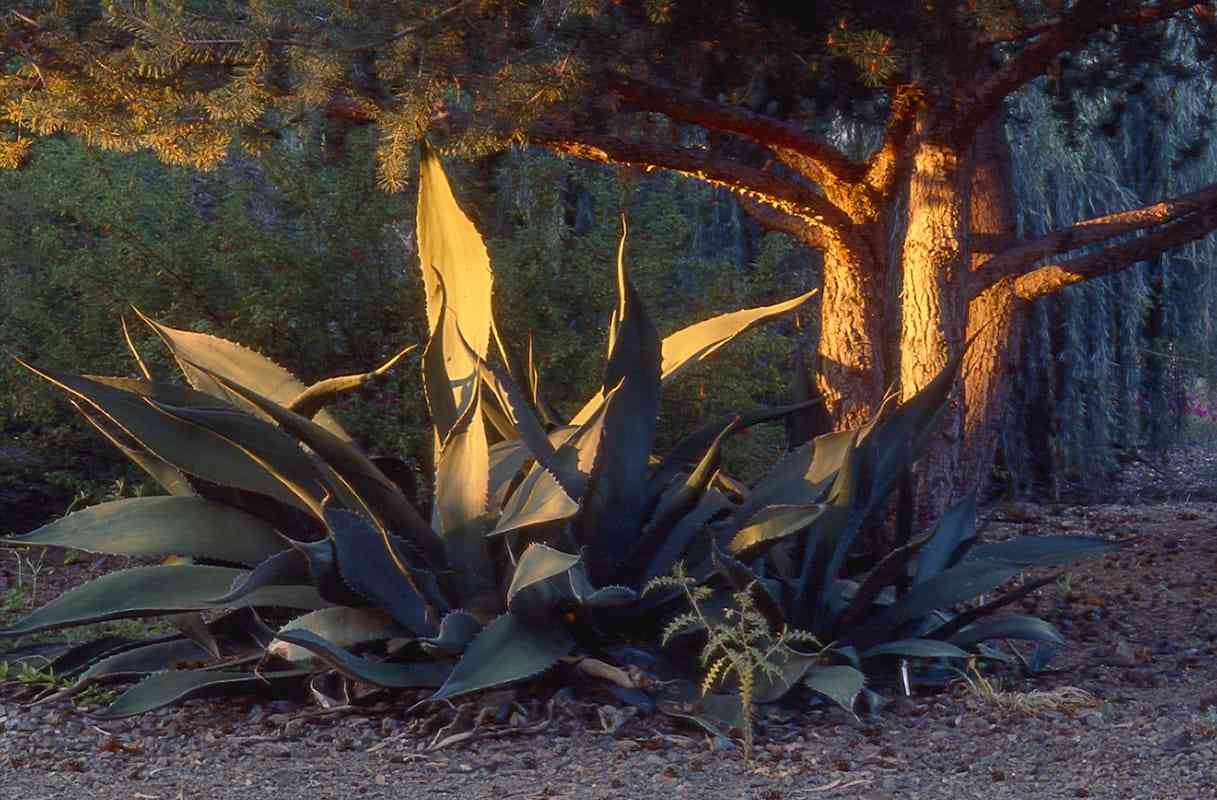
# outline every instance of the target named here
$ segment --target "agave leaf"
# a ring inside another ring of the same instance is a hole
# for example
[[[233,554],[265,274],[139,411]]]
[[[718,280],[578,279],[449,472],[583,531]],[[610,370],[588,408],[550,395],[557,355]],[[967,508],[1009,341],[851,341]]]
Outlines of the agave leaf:
[[[971,561],[947,569],[916,587],[894,604],[844,635],[843,639],[863,650],[886,639],[902,626],[926,615],[939,608],[947,608],[991,590],[1018,573],[1020,568],[1003,562],[985,561]]]
[[[879,644],[866,650],[862,654],[862,659],[868,659],[886,655],[893,655],[917,658],[968,658],[970,654],[956,645],[931,639],[913,638]]]
[[[1003,542],[978,544],[972,547],[963,558],[963,562],[980,561],[1000,561],[1026,568],[1040,566],[1060,566],[1118,550],[1121,545],[1093,538],[1073,536],[1047,536],[1043,537],[1020,537]]]
[[[1055,582],[1062,574],[1058,572],[1041,578],[1025,582],[1017,588],[1003,594],[985,604],[964,611],[926,634],[939,639],[948,639],[961,630],[998,610],[1022,599],[1038,589]]]
[[[821,504],[781,505],[769,506],[758,513],[742,528],[733,536],[727,546],[728,552],[737,557],[746,560],[762,556],[764,550],[786,537],[806,529],[824,514],[827,507]]]
[[[843,665],[832,666],[812,666],[802,679],[805,686],[838,705],[850,714],[854,714],[854,707],[858,697],[865,687],[865,675],[854,667]]]
[[[268,649],[272,653],[294,663],[309,660],[313,651],[290,642],[284,635],[303,632],[314,635],[336,647],[348,648],[358,644],[405,636],[409,634],[387,612],[376,608],[357,608],[338,606],[318,610],[293,619],[282,626],[276,634],[277,641],[272,643]]]
[[[431,655],[456,657],[463,653],[469,644],[484,627],[481,621],[466,611],[457,609],[444,616],[437,636],[419,639],[420,644],[425,652]]]
[[[982,621],[961,630],[947,641],[960,648],[967,648],[975,644],[991,639],[1017,639],[1039,641],[1064,646],[1067,642],[1055,626],[1039,618],[1027,615],[1015,614],[1008,614]]]
[[[281,403],[285,408],[310,420],[317,416],[325,405],[341,394],[352,391],[384,378],[403,358],[415,349],[417,345],[410,345],[395,354],[379,367],[363,373],[339,376],[319,381],[309,386],[289,403]]]
[[[656,547],[647,548],[647,541],[665,536],[671,527],[694,508],[704,495],[718,471],[721,463],[721,450],[724,440],[733,433],[740,423],[740,417],[731,419],[715,438],[700,459],[693,471],[675,491],[663,496],[644,533],[644,539],[640,543],[640,550],[649,557]]]
[[[60,546],[92,553],[138,556],[177,554],[190,557],[253,565],[283,550],[285,546],[281,537],[266,523],[245,513],[198,497],[168,496],[123,499],[104,503],[73,513],[29,533],[7,539],[13,543]]]
[[[241,576],[231,587],[227,593],[212,600],[213,604],[220,606],[232,603],[265,586],[278,585],[309,585],[311,576],[308,559],[304,551],[295,547],[291,547],[273,555],[254,567],[252,571]]]
[[[312,514],[312,508],[240,448],[209,430],[166,413],[147,402],[140,395],[116,389],[86,378],[34,367],[21,362],[32,371],[83,401],[98,411],[155,455],[185,472],[224,486],[230,486],[269,496]]]
[[[241,345],[212,335],[175,329],[154,321],[135,308],[136,313],[159,335],[176,359],[191,385],[201,392],[242,407],[251,408],[253,414],[260,413],[229,392],[207,373],[199,371],[198,366],[247,387],[281,404],[289,404],[307,389],[304,384],[288,371],[267,358]],[[327,411],[322,410],[316,416],[316,422],[338,437],[349,441],[350,437]]]
[[[656,706],[665,714],[690,720],[715,737],[725,737],[735,731],[742,731],[745,723],[742,705],[738,694],[715,693],[703,694],[690,681],[673,681],[665,688]]]
[[[884,590],[901,580],[905,574],[908,562],[930,542],[935,534],[931,533],[914,540],[889,552],[871,571],[864,582],[859,586],[848,606],[841,613],[836,623],[838,629],[849,626],[862,619]]]
[[[795,654],[788,657],[780,665],[781,675],[775,676],[759,671],[754,676],[755,683],[752,693],[753,702],[760,704],[777,702],[785,697],[802,682],[804,675],[811,669],[818,659],[818,655]]]
[[[938,522],[932,537],[918,556],[914,585],[919,585],[940,572],[957,561],[960,550],[976,538],[976,497],[974,491],[962,500],[947,510]]]
[[[826,407],[823,396],[815,384],[814,373],[818,371],[818,355],[815,370],[810,370],[805,352],[805,340],[802,334],[798,314],[795,318],[796,333],[795,337],[795,362],[793,366],[792,396],[800,407],[786,419],[787,445],[789,449],[797,448],[833,430],[833,421]]]
[[[215,608],[211,599],[224,593],[244,571],[229,568],[194,565],[166,565],[150,567],[138,567],[107,574],[63,594],[0,632],[0,636],[11,636],[121,618],[134,618]],[[258,605],[308,609],[324,607],[325,603],[312,587],[272,587],[255,591],[229,607]]]
[[[511,497],[490,536],[497,536],[532,526],[554,522],[570,518],[578,512],[579,504],[572,500],[550,474],[542,469],[532,470]]]
[[[196,642],[185,638],[175,638],[168,641],[159,641],[125,650],[99,660],[82,673],[72,688],[74,694],[87,687],[103,681],[129,679],[170,669],[183,662],[210,662],[213,658],[213,654]],[[260,654],[260,650],[254,651],[251,645],[251,654]]]
[[[433,701],[449,699],[463,694],[533,677],[556,664],[561,658],[569,654],[575,643],[573,636],[562,626],[533,626],[509,613],[499,617],[485,627],[469,645],[444,685],[429,699]]]
[[[661,348],[662,356],[661,377],[665,385],[678,377],[686,370],[706,359],[719,349],[750,328],[796,308],[814,295],[816,289],[802,295],[774,305],[731,312],[687,327],[670,335],[663,340]],[[589,401],[572,420],[572,424],[580,424],[588,419],[604,398],[598,396]]]
[[[624,260],[626,233],[623,221],[623,232],[618,251],[617,283],[618,287],[617,332],[604,374],[603,391],[606,396],[603,430],[589,486],[582,500],[583,506],[574,523],[578,542],[588,550],[588,571],[594,583],[609,584],[636,546],[642,531],[649,460],[653,447],[660,400],[660,345],[657,331],[629,279]]]
[[[256,689],[272,687],[278,684],[294,682],[310,674],[311,670],[299,669],[254,674],[249,672],[210,670],[174,670],[153,674],[126,692],[107,708],[92,715],[100,720],[113,720],[145,713],[187,699],[218,694],[241,693]]]
[[[525,551],[517,563],[507,595],[507,602],[509,610],[517,594],[543,581],[566,572],[579,562],[579,556],[567,554],[540,543],[532,543]]]
[[[548,428],[562,425],[558,414],[545,398],[540,374],[537,367],[533,338],[531,330],[528,337],[527,383],[531,401],[542,421]]]
[[[286,643],[311,653],[326,664],[345,676],[380,687],[398,689],[408,688],[433,689],[442,685],[452,670],[449,665],[431,662],[393,663],[372,660],[354,655],[347,650],[308,630],[284,631],[280,638]]]
[[[655,577],[670,574],[676,562],[684,557],[693,545],[699,534],[705,534],[708,523],[715,517],[735,507],[719,492],[710,488],[695,508],[681,519],[665,536],[651,559],[644,567],[639,585],[644,585]],[[705,539],[711,538],[706,534]]]
[[[79,401],[68,400],[80,415],[129,459],[143,470],[170,495],[186,497],[197,496],[196,492],[183,473],[172,465],[156,456],[147,450],[136,440],[106,421],[100,414],[89,412]]]
[[[439,332],[442,310],[447,309],[447,317],[469,344],[474,354],[472,359],[455,337],[444,336],[442,351],[445,372],[451,382],[455,409],[464,409],[468,404],[473,387],[469,377],[477,375],[477,359],[485,359],[488,349],[492,315],[491,302],[493,276],[486,248],[475,227],[457,203],[438,157],[424,145],[420,164],[419,193],[416,224],[420,258],[426,298],[428,326],[433,338]]]
[[[421,552],[431,565],[443,565],[443,543],[406,498],[404,494],[360,449],[306,418],[241,385],[201,368],[204,373],[210,375],[224,388],[257,408],[281,427],[296,437],[325,461],[384,524],[401,533]]]
[[[344,582],[353,590],[390,613],[396,621],[419,637],[435,635],[440,616],[449,609],[431,573],[408,564],[403,543],[383,530],[377,530],[356,513],[326,508],[325,513],[326,522],[330,529],[339,571]]]
[[[812,444],[799,447],[786,455],[759,481],[735,516],[742,523],[763,508],[772,505],[800,505],[823,502],[847,454],[853,446],[856,431],[842,431],[817,437]]]

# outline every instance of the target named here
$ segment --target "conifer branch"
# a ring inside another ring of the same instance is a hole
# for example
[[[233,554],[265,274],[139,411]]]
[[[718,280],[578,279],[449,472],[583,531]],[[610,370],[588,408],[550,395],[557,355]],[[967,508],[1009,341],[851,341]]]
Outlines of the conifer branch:
[[[1047,267],[1039,263],[1044,259],[1154,228],[1175,226],[1200,213],[1211,213],[1217,206],[1217,183],[1200,190],[1140,207],[1084,220],[1052,232],[1032,241],[1020,244],[1002,251],[985,262],[976,273],[977,281],[971,293],[973,297],[1005,277],[1028,277],[1028,273],[1038,272]],[[1126,243],[1131,244],[1149,241],[1149,236]],[[1075,263],[1077,258],[1062,263]]]
[[[665,169],[679,173],[770,205],[781,211],[804,220],[807,224],[843,232],[852,226],[851,220],[843,211],[824,197],[807,188],[769,172],[699,150],[650,142],[629,141],[615,136],[538,127],[528,130],[529,141],[544,146],[555,152],[601,163]]]
[[[1070,285],[1116,272],[1137,262],[1154,259],[1166,250],[1204,238],[1217,229],[1217,207],[1207,207],[1163,228],[1143,236],[1107,247],[1101,250],[1056,263],[1044,265],[1017,279],[1014,288],[1016,295],[1025,300],[1034,300],[1048,295]]]
[[[607,87],[625,106],[635,110],[661,113],[676,121],[741,136],[768,147],[779,147],[794,151],[814,163],[834,180],[849,183],[857,182],[863,177],[865,165],[851,160],[835,147],[791,124],[742,108],[713,102],[696,93],[662,86],[614,74],[603,78]]]
[[[1103,0],[1079,0],[1067,14],[1063,15],[1058,23],[1041,29],[1038,36],[1012,59],[979,83],[949,127],[956,141],[966,141],[987,117],[997,111],[1006,97],[1044,72],[1058,55],[1084,45],[1092,34],[1115,25],[1143,26],[1167,19],[1195,5],[1195,0],[1161,0],[1155,4],[1139,4],[1133,7],[1110,11]]]

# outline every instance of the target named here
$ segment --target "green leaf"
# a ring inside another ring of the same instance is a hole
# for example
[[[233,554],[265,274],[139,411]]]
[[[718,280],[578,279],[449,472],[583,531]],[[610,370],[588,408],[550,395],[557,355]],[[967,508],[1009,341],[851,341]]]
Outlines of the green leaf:
[[[291,670],[254,674],[249,672],[209,670],[175,670],[153,674],[126,692],[107,708],[92,715],[100,720],[112,720],[137,715],[192,698],[218,694],[244,693],[253,690],[271,688],[278,684],[295,682],[310,674],[311,670]]]
[[[357,447],[333,434],[329,430],[257,393],[219,375],[214,375],[215,380],[229,391],[255,407],[281,427],[304,443],[333,469],[356,497],[368,506],[368,510],[391,528],[400,533],[428,559],[428,563],[438,568],[444,566],[443,543],[412,506],[399,487],[393,482]],[[205,374],[211,375],[210,370],[202,369]]]
[[[967,648],[975,644],[991,639],[1017,639],[1046,642],[1063,646],[1067,643],[1055,626],[1039,618],[1027,615],[1015,614],[1008,614],[982,621],[961,630],[949,639],[951,643],[961,648]]]
[[[862,658],[866,659],[889,655],[919,658],[968,658],[970,654],[956,645],[936,640],[917,638],[913,638],[880,644],[865,650],[862,654]]]
[[[311,514],[312,508],[249,455],[224,438],[203,427],[171,415],[145,401],[140,394],[116,389],[86,378],[34,367],[23,363],[27,368],[86,403],[137,440],[153,454],[183,471],[214,483],[266,495]],[[215,408],[220,401],[194,393]],[[159,393],[159,387],[146,385],[145,390],[152,394]],[[293,442],[290,447],[300,450]]]
[[[763,555],[763,550],[788,536],[805,530],[826,512],[826,506],[819,504],[810,505],[777,505],[764,508],[733,536],[727,547],[728,552],[742,559],[748,560]]]
[[[850,714],[854,713],[855,702],[865,686],[865,675],[854,667],[842,665],[834,666],[813,666],[808,670],[803,679],[804,685],[838,705]]]
[[[732,312],[689,326],[670,335],[663,340],[661,347],[661,379],[665,385],[680,376],[683,372],[708,358],[719,349],[750,328],[782,314],[793,310],[808,300],[818,290],[814,290],[778,304]],[[603,398],[597,397],[587,403],[573,419],[571,424],[580,424],[589,418]]]
[[[143,617],[185,611],[195,611],[218,607],[211,600],[225,593],[235,580],[245,574],[242,570],[219,567],[192,565],[167,565],[148,567],[139,567],[108,574],[66,592],[55,600],[29,614],[11,627],[0,631],[0,636],[11,636],[114,619]],[[226,607],[267,606],[312,609],[324,607],[325,603],[312,587],[282,587],[270,586],[257,591]]]
[[[868,622],[847,632],[843,638],[846,643],[855,644],[861,651],[886,639],[905,624],[921,618],[937,609],[951,607],[993,589],[1018,573],[1020,568],[1003,562],[976,561],[962,563],[946,570],[916,587],[890,607],[871,618]]]
[[[752,693],[753,702],[760,704],[773,703],[782,699],[801,683],[806,673],[811,669],[818,659],[818,655],[793,654],[787,657],[780,665],[781,676],[772,676],[758,669],[754,675],[755,684]]]
[[[288,405],[306,390],[306,386],[288,371],[267,358],[241,345],[212,335],[174,329],[152,320],[137,309],[136,313],[160,336],[172,353],[192,386],[204,393],[237,405],[252,408],[241,398],[231,393],[199,367],[248,387],[282,405]],[[349,441],[350,437],[328,411],[321,410],[316,417],[316,422],[338,437]]]
[[[61,546],[92,553],[138,556],[178,554],[184,556],[253,565],[283,550],[286,544],[270,525],[251,515],[198,497],[169,496],[123,499],[104,503],[73,513],[29,533],[6,540],[15,543]]]
[[[1046,536],[1042,537],[1020,537],[1002,542],[977,544],[970,549],[963,558],[963,562],[980,561],[1000,561],[1026,568],[1039,566],[1062,565],[1116,551],[1121,547],[1117,544],[1093,538],[1072,536]]]
[[[280,638],[285,642],[310,652],[330,667],[351,678],[385,688],[402,689],[433,689],[442,685],[452,671],[449,665],[432,662],[392,663],[360,657],[308,630],[282,631]]]
[[[343,581],[350,589],[389,612],[397,622],[418,636],[434,636],[441,615],[449,609],[430,572],[409,565],[403,542],[382,530],[377,530],[356,513],[326,508],[325,519],[330,531],[338,568]]]
[[[282,626],[276,634],[277,642],[273,642],[268,649],[273,653],[292,663],[308,660],[311,650],[298,648],[285,634],[304,632],[314,635],[339,648],[348,648],[358,644],[407,636],[408,632],[399,625],[390,614],[378,608],[358,608],[338,606],[318,610],[294,619]]]
[[[217,605],[227,605],[265,586],[278,585],[308,585],[312,578],[309,558],[305,551],[297,547],[292,547],[270,557],[259,564],[251,571],[242,575],[224,595],[214,598],[212,602]]]
[[[954,563],[961,548],[974,540],[976,536],[976,496],[974,491],[945,512],[938,522],[933,536],[918,555],[917,568],[913,583],[919,585]]]
[[[486,359],[492,318],[491,300],[493,277],[488,255],[481,236],[457,203],[438,157],[424,145],[420,164],[419,189],[416,226],[429,329],[433,338],[440,329],[441,310],[446,308],[448,321],[473,350],[471,355],[461,343],[458,336],[444,335],[441,348],[444,370],[450,383],[454,409],[466,409],[477,378],[477,359]]]
[[[433,656],[448,656],[455,657],[463,653],[469,644],[484,628],[483,624],[471,614],[463,610],[457,609],[445,615],[441,622],[438,635],[430,638],[420,638],[419,641],[424,651]]]
[[[543,581],[566,572],[579,562],[579,556],[567,554],[540,543],[532,543],[525,551],[517,563],[507,595],[507,602],[509,610],[517,594]]]
[[[448,699],[471,692],[531,678],[550,668],[571,651],[575,643],[573,636],[562,626],[533,626],[508,613],[492,621],[469,645],[447,681],[430,699],[434,701]]]

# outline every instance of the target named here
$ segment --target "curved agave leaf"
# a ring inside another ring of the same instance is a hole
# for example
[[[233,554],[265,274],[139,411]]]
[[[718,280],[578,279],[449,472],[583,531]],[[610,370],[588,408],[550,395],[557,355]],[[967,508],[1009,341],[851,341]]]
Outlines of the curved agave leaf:
[[[588,550],[588,572],[596,584],[610,584],[638,543],[643,527],[649,459],[653,449],[660,398],[660,346],[658,334],[628,276],[624,260],[626,233],[623,219],[623,231],[618,250],[617,280],[618,286],[617,331],[604,374],[603,388],[605,409],[603,427],[593,473],[574,524],[577,542]]]
[[[684,371],[706,359],[723,346],[752,327],[796,308],[808,300],[817,290],[812,291],[778,304],[732,312],[689,326],[666,337],[661,344],[662,357],[661,376],[665,385],[680,376]],[[596,407],[604,400],[601,396],[590,400],[572,420],[572,424],[580,424],[590,418]]]
[[[835,624],[838,629],[851,625],[863,618],[882,594],[904,579],[909,561],[931,542],[934,532],[925,535],[889,552],[871,571],[864,582],[858,587],[848,605],[841,613]]]
[[[432,573],[408,565],[403,543],[385,532],[377,530],[355,513],[326,508],[325,518],[330,530],[339,572],[343,580],[351,589],[389,612],[394,619],[417,636],[435,635],[440,615],[449,610]]]
[[[764,551],[786,537],[806,529],[824,514],[827,506],[820,504],[808,505],[778,505],[766,507],[759,512],[742,528],[733,536],[727,546],[727,551],[739,558],[747,560],[763,555]]]
[[[579,556],[567,554],[540,543],[534,543],[529,545],[517,563],[507,595],[507,605],[510,610],[513,601],[519,593],[548,579],[566,572],[579,562]]]
[[[644,585],[655,577],[670,574],[677,561],[683,559],[700,535],[705,540],[711,539],[706,527],[714,517],[722,514],[735,507],[719,492],[711,488],[706,493],[696,507],[679,521],[667,534],[651,559],[642,570],[642,577],[637,585]],[[708,547],[703,557],[709,558]]]
[[[948,608],[993,589],[1019,572],[1019,568],[1003,562],[985,561],[964,562],[942,572],[911,590],[894,604],[858,627],[846,633],[843,640],[863,650],[887,639],[903,625],[918,619],[940,608]]]
[[[1055,582],[1062,573],[1059,572],[1030,581],[1026,581],[1016,588],[986,603],[959,613],[948,621],[926,633],[926,636],[939,639],[949,639],[959,631],[996,611],[1022,599],[1038,589]]]
[[[135,308],[136,313],[159,335],[173,355],[192,386],[204,393],[240,406],[250,408],[241,398],[233,395],[206,373],[198,370],[199,366],[258,392],[281,404],[289,404],[306,390],[305,385],[288,371],[267,358],[243,346],[216,336],[171,328],[151,319]],[[316,417],[316,422],[338,437],[349,441],[350,437],[327,411],[321,410]]]
[[[865,687],[865,675],[854,667],[842,665],[832,666],[812,666],[803,677],[803,683],[808,688],[835,703],[852,715],[857,699]]]
[[[282,641],[313,654],[323,662],[343,675],[380,687],[399,689],[410,688],[433,689],[442,685],[452,671],[450,665],[431,662],[395,663],[376,661],[354,655],[343,648],[308,630],[292,630],[284,632],[281,637]]]
[[[446,614],[441,622],[438,635],[431,638],[418,639],[424,651],[433,656],[448,656],[455,657],[463,653],[469,644],[484,627],[481,621],[468,612],[458,609]]]
[[[982,621],[964,628],[947,640],[952,644],[963,649],[990,639],[1017,639],[1039,641],[1064,646],[1067,642],[1055,626],[1039,618],[1027,615],[1015,614],[1008,614]]]
[[[250,572],[238,578],[227,593],[212,600],[215,605],[222,606],[236,601],[265,586],[278,585],[308,585],[314,573],[310,571],[310,561],[305,551],[297,547],[290,547],[266,559]]]
[[[961,563],[976,561],[1000,561],[1026,568],[1038,566],[1058,566],[1112,552],[1121,548],[1118,544],[1093,538],[1073,536],[1048,536],[1044,537],[1020,537],[1002,542],[977,544],[968,551]]]
[[[761,672],[754,676],[755,683],[752,693],[753,702],[760,704],[777,702],[785,697],[802,682],[804,675],[811,669],[818,659],[818,655],[797,654],[789,656],[780,665],[780,675],[774,676]]]
[[[403,358],[415,349],[418,345],[411,345],[404,348],[375,369],[362,373],[339,376],[319,381],[309,386],[289,403],[281,404],[287,409],[306,418],[311,420],[319,414],[325,405],[341,394],[352,391],[384,378]]]
[[[184,474],[172,465],[156,456],[144,448],[142,444],[114,426],[104,421],[101,415],[87,411],[81,403],[73,399],[69,401],[80,415],[129,459],[147,473],[166,493],[176,496],[197,496],[197,492],[191,485]]]
[[[241,570],[220,567],[191,565],[168,565],[149,567],[139,567],[108,574],[68,591],[53,601],[32,612],[9,628],[0,631],[0,636],[10,636],[121,618],[134,618],[186,611],[196,611],[218,607],[211,600],[224,593],[236,578],[245,573]],[[322,608],[326,604],[312,587],[271,587],[261,588],[228,607],[245,606],[277,606],[306,609]]]
[[[970,544],[976,537],[976,497],[974,491],[962,500],[947,510],[937,523],[933,536],[919,554],[913,584],[919,585],[940,572],[958,560],[958,556],[962,548]]]
[[[283,550],[285,546],[281,537],[266,523],[243,512],[198,497],[168,496],[123,499],[104,503],[73,513],[29,533],[9,538],[8,542],[67,547],[86,552],[136,556],[177,554],[190,557],[253,565]]]
[[[321,609],[291,620],[281,627],[276,634],[276,640],[268,647],[268,651],[292,663],[308,661],[313,651],[295,644],[286,634],[308,633],[315,636],[338,648],[346,648],[363,643],[404,636],[408,633],[385,611],[374,608],[356,608],[339,606]]]
[[[241,449],[206,428],[165,413],[137,394],[120,390],[86,378],[34,367],[21,361],[25,367],[93,407],[159,458],[188,473],[223,486],[231,486],[271,497],[310,513],[313,509]],[[216,408],[216,401],[208,398],[207,402]]]
[[[862,654],[863,660],[888,655],[903,656],[917,658],[969,658],[970,654],[956,645],[941,641],[929,639],[913,638],[880,644],[865,650]]]
[[[590,608],[614,608],[632,605],[640,597],[637,591],[628,587],[617,585],[595,588],[588,578],[585,564],[579,563],[571,568],[567,574],[572,596],[580,605]]]
[[[188,699],[217,694],[239,693],[296,681],[310,674],[310,670],[301,669],[258,673],[212,670],[174,670],[153,674],[126,692],[107,708],[92,715],[100,720],[112,720],[141,714]]]
[[[533,626],[508,612],[491,622],[469,645],[446,682],[429,700],[433,701],[450,699],[459,695],[533,677],[550,668],[573,649],[576,640],[565,628],[560,626]]]
[[[443,543],[409,502],[399,487],[385,475],[360,449],[306,418],[255,392],[204,368],[199,368],[228,390],[252,405],[305,444],[331,467],[357,497],[369,506],[370,511],[392,528],[403,533],[433,565],[443,566]]]
[[[470,346],[475,357],[471,358],[456,336],[444,336],[441,348],[444,370],[451,385],[454,409],[464,409],[468,404],[477,372],[477,359],[485,359],[488,349],[492,314],[491,305],[493,276],[486,248],[479,233],[457,203],[438,157],[424,145],[421,157],[416,227],[426,300],[428,326],[433,339],[441,332],[441,316],[447,316]],[[451,424],[455,422],[457,414],[453,414]]]
[[[856,431],[841,431],[816,438],[812,444],[802,446],[786,454],[757,484],[735,516],[742,524],[762,508],[772,505],[801,505],[823,502],[848,452],[852,448]]]
[[[718,471],[721,461],[721,450],[723,443],[740,425],[740,417],[734,417],[719,433],[702,456],[693,471],[674,491],[662,496],[639,544],[639,549],[648,561],[658,547],[657,539],[662,539],[673,525],[695,508],[706,492]]]

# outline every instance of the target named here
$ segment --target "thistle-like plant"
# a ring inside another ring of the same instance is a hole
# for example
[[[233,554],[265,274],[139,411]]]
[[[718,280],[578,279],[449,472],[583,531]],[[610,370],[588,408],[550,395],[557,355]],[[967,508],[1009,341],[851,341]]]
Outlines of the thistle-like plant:
[[[759,679],[772,684],[786,681],[786,666],[792,658],[806,658],[808,654],[794,649],[796,643],[819,649],[819,642],[809,633],[784,626],[775,633],[766,618],[757,608],[750,587],[732,594],[730,604],[712,617],[703,606],[714,598],[715,592],[687,575],[682,562],[677,562],[671,575],[653,578],[644,589],[644,593],[667,589],[678,589],[690,609],[674,617],[663,629],[661,644],[667,646],[675,639],[686,634],[704,634],[707,640],[700,653],[700,662],[704,672],[700,690],[704,696],[734,675],[737,680],[743,727],[744,757],[750,762],[754,740],[753,729],[754,692]]]

